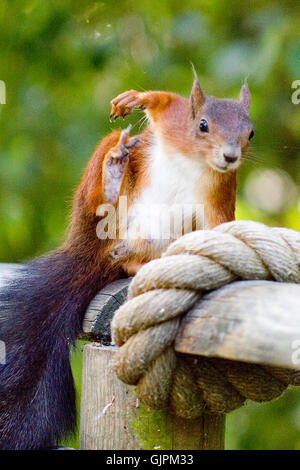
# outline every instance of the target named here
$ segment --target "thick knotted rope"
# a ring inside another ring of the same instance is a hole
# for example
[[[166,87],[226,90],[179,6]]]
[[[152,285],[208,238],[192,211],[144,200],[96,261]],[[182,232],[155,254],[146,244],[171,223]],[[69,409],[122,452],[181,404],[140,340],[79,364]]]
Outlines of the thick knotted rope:
[[[136,394],[145,405],[159,409],[170,407],[180,416],[191,418],[200,416],[204,409],[221,413],[228,412],[242,405],[247,398],[258,402],[270,400],[280,395],[289,383],[300,384],[299,373],[289,370],[212,358],[177,355],[172,347],[183,314],[187,312],[203,294],[238,279],[251,280],[257,279],[284,282],[300,283],[300,233],[285,228],[271,228],[255,222],[241,221],[223,224],[212,230],[192,232],[182,237],[170,245],[162,257],[145,265],[134,278],[129,289],[128,301],[118,309],[112,323],[113,340],[120,348],[115,355],[114,366],[118,377],[127,384],[136,385]]]

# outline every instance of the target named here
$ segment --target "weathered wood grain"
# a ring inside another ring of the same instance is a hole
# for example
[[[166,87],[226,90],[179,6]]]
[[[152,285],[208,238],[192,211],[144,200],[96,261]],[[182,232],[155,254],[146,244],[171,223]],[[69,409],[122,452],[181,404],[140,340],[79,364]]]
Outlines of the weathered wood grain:
[[[120,279],[108,285],[99,292],[90,304],[86,312],[83,323],[83,329],[84,333],[92,337],[99,338],[103,341],[110,341],[110,322],[115,312],[125,301],[127,296],[128,286],[131,280],[132,279]]]
[[[118,380],[112,369],[112,361],[116,348],[102,346],[96,343],[85,345],[84,352],[81,404],[80,449],[101,450],[131,450],[135,449],[158,450],[186,450],[209,449],[222,449],[224,445],[224,434],[225,416],[218,414],[204,414],[202,418],[191,420],[185,420],[165,412],[148,410],[145,406],[139,404],[134,396],[133,387],[127,386]]]
[[[132,393],[127,386],[118,380],[112,369],[112,362],[114,351],[114,347],[106,347],[96,343],[84,345],[84,355],[82,377],[81,409],[80,430],[80,448],[94,450],[115,450],[134,449],[138,448],[138,444],[131,430],[129,425],[134,412],[135,404],[135,399]]]
[[[176,351],[183,353],[225,358],[235,360],[296,369],[300,369],[300,285],[265,281],[240,281],[225,286],[204,296],[190,311],[183,320],[175,345]]]

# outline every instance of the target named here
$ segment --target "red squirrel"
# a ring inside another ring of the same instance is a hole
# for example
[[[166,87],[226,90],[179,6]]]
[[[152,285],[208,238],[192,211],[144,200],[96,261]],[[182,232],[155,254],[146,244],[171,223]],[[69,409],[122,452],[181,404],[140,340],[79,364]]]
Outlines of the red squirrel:
[[[250,95],[247,85],[243,84],[238,100],[213,98],[204,94],[195,75],[189,100],[173,93],[158,91],[138,92],[133,90],[123,93],[112,101],[111,118],[124,117],[137,107],[145,111],[149,122],[147,127],[139,136],[129,137],[129,130],[114,131],[103,139],[96,148],[87,166],[75,195],[71,221],[66,241],[61,248],[24,266],[16,278],[0,291],[0,339],[6,343],[6,364],[0,365],[0,449],[40,449],[51,448],[65,435],[74,430],[76,414],[74,385],[69,362],[69,348],[80,332],[85,310],[98,291],[113,280],[133,274],[146,262],[162,253],[168,240],[151,240],[151,227],[160,232],[160,226],[155,212],[149,219],[138,209],[138,205],[164,204],[167,208],[175,204],[204,204],[204,228],[212,228],[221,223],[234,220],[236,192],[236,171],[247,151],[249,141],[253,136],[253,129],[249,119]],[[104,204],[118,205],[121,195],[126,196],[128,203],[128,223],[133,233],[141,226],[142,230],[133,240],[119,239],[99,239],[96,229],[100,219],[97,210]]]

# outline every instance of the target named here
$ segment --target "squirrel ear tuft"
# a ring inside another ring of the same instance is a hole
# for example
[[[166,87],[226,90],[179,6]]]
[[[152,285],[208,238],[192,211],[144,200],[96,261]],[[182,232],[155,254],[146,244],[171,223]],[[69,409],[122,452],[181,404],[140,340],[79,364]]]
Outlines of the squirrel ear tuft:
[[[239,97],[239,101],[242,106],[247,113],[249,112],[251,101],[251,97],[249,89],[247,83],[243,84],[241,88]]]
[[[190,107],[192,118],[195,119],[196,114],[198,109],[200,109],[204,102],[205,97],[203,92],[200,86],[198,78],[194,67],[192,63],[192,68],[194,76],[194,80],[190,96]]]

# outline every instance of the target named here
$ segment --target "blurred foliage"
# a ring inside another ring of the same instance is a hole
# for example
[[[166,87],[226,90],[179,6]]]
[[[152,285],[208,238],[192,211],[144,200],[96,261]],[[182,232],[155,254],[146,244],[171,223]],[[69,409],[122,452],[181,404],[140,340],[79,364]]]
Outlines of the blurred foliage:
[[[111,99],[120,92],[129,89],[165,89],[188,95],[192,79],[190,61],[194,62],[199,74],[201,83],[206,92],[218,96],[236,97],[242,82],[247,77],[253,95],[251,115],[255,128],[255,136],[250,153],[250,158],[241,169],[237,213],[238,218],[258,220],[270,224],[300,229],[299,198],[300,168],[300,107],[291,103],[292,82],[300,77],[300,4],[291,0],[232,1],[218,0],[154,0],[141,2],[134,0],[87,1],[71,0],[0,0],[0,42],[1,48],[0,79],[6,83],[6,105],[0,105],[0,210],[1,220],[0,243],[0,260],[11,262],[31,258],[57,246],[62,240],[66,229],[72,192],[89,157],[98,140],[113,128],[108,119]],[[252,406],[233,413],[229,418],[228,447],[233,448],[300,448],[300,393],[292,392],[282,400],[270,405]],[[123,124],[135,123],[134,130],[138,132],[141,113],[136,113]],[[278,194],[285,193],[285,187],[291,196],[278,201]],[[277,172],[271,181],[270,168]],[[276,194],[276,203],[270,204]]]

